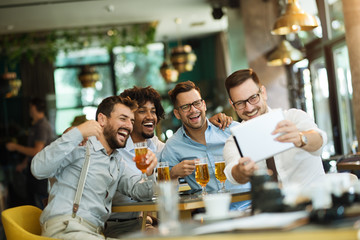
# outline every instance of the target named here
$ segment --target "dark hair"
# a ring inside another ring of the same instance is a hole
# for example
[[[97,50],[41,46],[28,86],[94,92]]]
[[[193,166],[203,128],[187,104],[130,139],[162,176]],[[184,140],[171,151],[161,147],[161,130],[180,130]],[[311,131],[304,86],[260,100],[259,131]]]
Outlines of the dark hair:
[[[201,95],[200,88],[195,85],[192,81],[185,81],[187,82],[182,82],[177,84],[173,89],[168,92],[168,96],[169,95],[172,102],[175,108],[176,103],[176,99],[177,95],[181,93],[190,91],[193,89],[197,90]]]
[[[231,99],[230,93],[230,89],[232,88],[240,85],[250,78],[251,79],[258,85],[260,85],[260,82],[258,77],[256,73],[251,69],[244,69],[236,71],[226,78],[225,82],[225,86],[229,96]]]
[[[159,93],[156,90],[149,86],[144,88],[140,88],[135,86],[133,88],[124,90],[120,95],[120,97],[129,97],[134,100],[136,100],[140,108],[142,106],[148,101],[152,102],[154,104],[156,111],[156,115],[158,119],[158,120],[163,119],[164,119],[165,113],[165,112],[161,104],[161,97]]]
[[[39,112],[45,113],[46,109],[46,101],[42,99],[38,98],[34,98],[30,99],[30,100],[29,104],[35,106],[36,110]]]
[[[96,113],[96,120],[98,120],[98,114],[101,113],[108,117],[110,117],[111,113],[112,112],[115,105],[118,104],[122,104],[128,107],[133,111],[135,111],[136,110],[138,106],[135,100],[130,99],[132,98],[126,97],[115,96],[111,96],[106,98],[98,105],[98,107]]]

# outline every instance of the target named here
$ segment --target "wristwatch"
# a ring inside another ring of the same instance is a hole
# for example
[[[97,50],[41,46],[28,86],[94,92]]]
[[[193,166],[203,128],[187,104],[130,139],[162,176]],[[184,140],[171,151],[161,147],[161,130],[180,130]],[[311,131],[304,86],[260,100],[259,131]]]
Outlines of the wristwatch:
[[[299,147],[301,148],[305,146],[307,143],[308,145],[308,140],[306,136],[301,132],[299,132],[301,143],[301,145]]]

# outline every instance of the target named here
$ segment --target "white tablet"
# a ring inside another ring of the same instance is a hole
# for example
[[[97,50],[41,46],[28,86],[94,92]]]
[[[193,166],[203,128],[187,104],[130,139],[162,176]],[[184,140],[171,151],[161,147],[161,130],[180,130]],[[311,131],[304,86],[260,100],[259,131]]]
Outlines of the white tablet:
[[[254,161],[258,161],[266,159],[291,148],[294,147],[293,143],[283,143],[273,140],[280,134],[273,135],[271,134],[274,130],[278,122],[284,119],[283,111],[280,109],[274,109],[267,113],[253,119],[247,121],[237,126],[230,129],[242,157],[250,157]]]

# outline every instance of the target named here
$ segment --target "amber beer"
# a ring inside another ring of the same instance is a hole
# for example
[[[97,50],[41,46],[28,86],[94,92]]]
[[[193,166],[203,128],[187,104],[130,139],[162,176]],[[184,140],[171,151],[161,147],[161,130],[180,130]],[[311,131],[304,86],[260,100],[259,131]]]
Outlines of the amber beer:
[[[226,176],[224,172],[225,166],[225,162],[223,161],[221,162],[215,162],[215,175],[217,179],[221,182],[225,182],[226,180]]]
[[[147,168],[148,168],[149,164],[146,164],[146,160],[147,148],[145,147],[143,148],[135,148],[135,157],[136,167],[144,173],[145,173]]]
[[[161,181],[170,181],[170,175],[169,166],[166,166],[162,167],[158,167],[158,179],[159,183]]]
[[[210,179],[209,171],[208,169],[208,165],[207,163],[203,163],[201,164],[196,164],[196,168],[195,177],[197,183],[203,187],[205,187],[209,181]]]

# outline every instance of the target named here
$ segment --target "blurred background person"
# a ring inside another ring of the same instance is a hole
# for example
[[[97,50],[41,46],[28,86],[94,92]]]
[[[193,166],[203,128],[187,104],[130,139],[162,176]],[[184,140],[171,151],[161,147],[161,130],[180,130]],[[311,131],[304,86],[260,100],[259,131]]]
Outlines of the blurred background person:
[[[30,100],[29,107],[29,114],[32,120],[31,127],[29,130],[28,138],[26,146],[22,145],[13,142],[9,142],[5,145],[8,151],[16,151],[26,156],[25,157],[22,162],[16,165],[16,172],[24,172],[26,179],[26,188],[25,190],[27,194],[26,203],[36,206],[42,209],[44,208],[43,202],[47,197],[47,179],[42,180],[38,180],[34,178],[30,171],[30,167],[32,159],[36,154],[53,141],[55,137],[54,132],[50,124],[45,115],[46,107],[46,102],[42,99],[38,98],[34,98]]]

